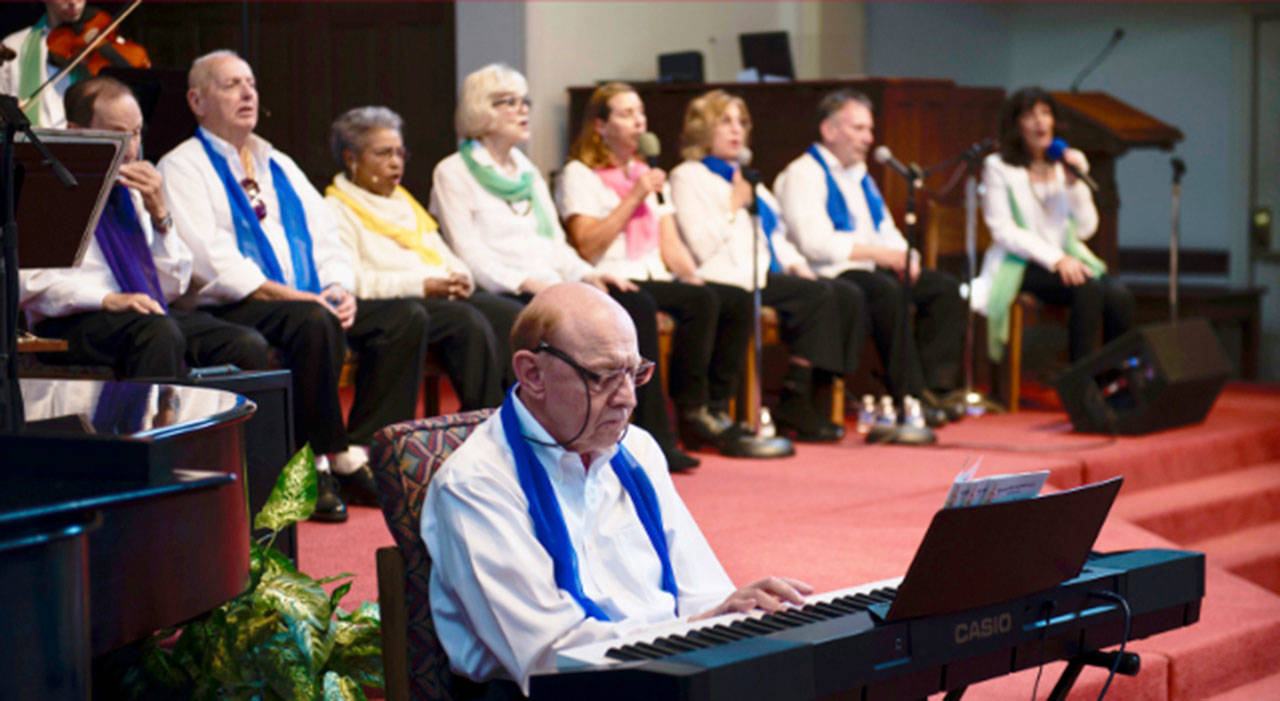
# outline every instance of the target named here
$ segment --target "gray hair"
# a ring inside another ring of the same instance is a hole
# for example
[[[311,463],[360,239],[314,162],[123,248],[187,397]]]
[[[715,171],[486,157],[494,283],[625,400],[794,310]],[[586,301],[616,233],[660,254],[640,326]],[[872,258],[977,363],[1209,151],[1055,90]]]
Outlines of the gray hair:
[[[525,95],[528,91],[527,81],[518,71],[504,64],[494,63],[483,67],[469,74],[464,80],[455,115],[455,128],[459,139],[481,138],[492,128],[498,112],[492,103],[493,95],[502,92],[512,92],[518,95]]]
[[[339,164],[345,167],[342,153],[348,151],[358,155],[366,146],[369,133],[374,130],[383,128],[402,133],[403,120],[397,113],[385,106],[364,106],[351,109],[345,112],[334,121],[331,128],[330,143],[332,154]]]
[[[819,126],[829,118],[838,112],[851,102],[855,102],[864,106],[870,111],[874,111],[873,103],[867,95],[854,89],[842,88],[825,94],[820,101],[817,108],[817,122]]]
[[[194,60],[189,70],[188,77],[188,89],[201,90],[212,80],[212,65],[220,59],[229,57],[244,61],[237,53],[228,49],[218,49],[203,55]]]

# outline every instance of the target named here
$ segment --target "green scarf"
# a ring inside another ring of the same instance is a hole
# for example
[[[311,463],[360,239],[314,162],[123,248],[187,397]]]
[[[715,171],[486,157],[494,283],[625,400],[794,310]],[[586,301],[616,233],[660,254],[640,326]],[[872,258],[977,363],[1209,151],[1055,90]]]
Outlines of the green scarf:
[[[20,48],[19,63],[19,99],[29,99],[42,83],[41,48],[45,38],[44,30],[47,26],[47,15],[42,17],[32,27]],[[40,100],[32,100],[23,111],[33,125],[39,125]]]
[[[554,236],[554,227],[548,213],[537,195],[534,188],[535,174],[527,171],[521,174],[519,178],[514,180],[500,174],[491,166],[483,166],[477,163],[472,155],[477,142],[469,139],[460,144],[459,152],[470,173],[481,185],[485,190],[509,203],[529,200],[532,204],[532,210],[537,222],[537,234],[551,240]]]
[[[1021,288],[1027,262],[1024,258],[1008,253],[1000,264],[993,279],[987,306],[987,335],[989,356],[993,362],[1001,362],[1009,339],[1009,312]],[[1095,256],[1075,235],[1075,222],[1072,217],[1069,222],[1064,249],[1064,253],[1082,261],[1095,276],[1100,276],[1107,271],[1105,263]],[[1010,187],[1006,186],[1011,215],[1016,225],[1023,230],[1028,228]]]

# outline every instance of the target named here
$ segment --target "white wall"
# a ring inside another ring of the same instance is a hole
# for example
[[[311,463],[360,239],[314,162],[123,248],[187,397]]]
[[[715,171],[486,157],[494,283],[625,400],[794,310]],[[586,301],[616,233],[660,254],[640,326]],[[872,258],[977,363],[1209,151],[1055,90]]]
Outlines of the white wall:
[[[862,68],[862,3],[784,2],[537,2],[526,5],[527,75],[533,100],[533,137],[527,151],[544,172],[562,166],[568,147],[567,123],[568,87],[612,79],[643,81],[657,78],[657,54],[698,49],[704,53],[705,78],[709,81],[732,81],[741,67],[737,36],[741,33],[780,30],[790,32],[793,59],[798,79],[857,74]]]

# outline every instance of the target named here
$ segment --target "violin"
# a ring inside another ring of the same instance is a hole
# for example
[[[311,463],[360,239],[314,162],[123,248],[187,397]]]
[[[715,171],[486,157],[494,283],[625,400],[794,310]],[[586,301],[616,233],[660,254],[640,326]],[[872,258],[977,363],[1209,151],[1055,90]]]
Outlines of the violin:
[[[56,27],[50,31],[47,41],[49,62],[59,67],[67,66],[92,43],[98,43],[83,60],[89,75],[96,75],[106,66],[149,68],[151,64],[147,51],[143,46],[119,35],[114,29],[111,15],[98,8],[86,5],[78,21]]]

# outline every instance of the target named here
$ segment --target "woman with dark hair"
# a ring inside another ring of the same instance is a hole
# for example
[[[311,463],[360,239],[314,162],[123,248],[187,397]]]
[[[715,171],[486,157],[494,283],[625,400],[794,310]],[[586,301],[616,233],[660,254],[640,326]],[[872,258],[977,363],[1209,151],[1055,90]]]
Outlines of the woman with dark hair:
[[[648,128],[642,99],[629,84],[611,81],[596,88],[588,102],[581,130],[570,150],[569,159],[556,183],[555,197],[571,243],[582,257],[598,269],[632,281],[654,298],[658,307],[675,319],[667,387],[678,412],[678,430],[687,450],[707,443],[725,451],[738,435],[728,412],[752,329],[752,300],[749,292],[737,287],[702,281],[691,254],[679,237],[668,193],[659,198],[666,188],[666,175],[661,169],[649,167],[639,153],[639,140]]]
[[[974,307],[988,316],[988,352],[995,361],[1001,358],[1008,341],[1008,312],[1019,292],[1027,291],[1046,303],[1069,306],[1069,354],[1072,362],[1099,348],[1099,339],[1110,341],[1132,326],[1134,299],[1123,283],[1106,274],[1106,265],[1083,244],[1098,228],[1098,215],[1089,188],[1062,163],[1087,173],[1089,165],[1081,151],[1068,148],[1057,163],[1049,155],[1058,122],[1058,107],[1050,94],[1036,86],[1015,91],[1003,104],[999,124],[999,153],[988,156],[984,164],[983,214],[993,240],[986,253],[981,274],[974,284]]]

